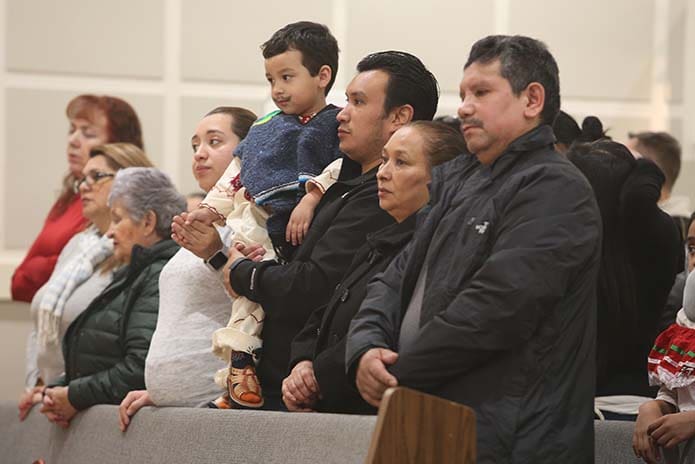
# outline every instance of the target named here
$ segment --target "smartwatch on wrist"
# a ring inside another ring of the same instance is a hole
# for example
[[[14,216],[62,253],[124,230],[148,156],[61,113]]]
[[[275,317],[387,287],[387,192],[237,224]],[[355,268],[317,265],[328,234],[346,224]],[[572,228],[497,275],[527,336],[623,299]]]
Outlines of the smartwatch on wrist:
[[[228,257],[225,252],[221,249],[211,256],[211,257],[204,261],[207,266],[214,272],[216,272],[223,268],[226,263],[227,263]]]

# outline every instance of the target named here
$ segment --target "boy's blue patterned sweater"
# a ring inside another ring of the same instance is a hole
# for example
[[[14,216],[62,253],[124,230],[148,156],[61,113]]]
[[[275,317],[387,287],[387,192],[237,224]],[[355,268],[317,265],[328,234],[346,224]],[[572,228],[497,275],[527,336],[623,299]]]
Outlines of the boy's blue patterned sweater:
[[[297,116],[276,111],[265,116],[256,121],[245,138],[236,148],[234,154],[242,160],[241,182],[258,205],[270,206],[271,212],[267,224],[269,234],[274,243],[281,236],[283,243],[285,230],[292,210],[304,193],[304,182],[321,173],[325,167],[340,156],[336,115],[341,109],[333,105],[327,105],[306,124],[302,125]]]

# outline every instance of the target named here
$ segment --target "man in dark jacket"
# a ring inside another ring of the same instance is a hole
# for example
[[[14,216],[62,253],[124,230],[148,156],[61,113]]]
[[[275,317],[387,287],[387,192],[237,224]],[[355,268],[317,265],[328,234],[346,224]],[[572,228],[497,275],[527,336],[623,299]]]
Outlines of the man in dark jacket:
[[[560,107],[558,68],[554,59],[543,43],[526,37],[492,36],[478,41],[471,50],[460,87],[462,102],[458,110],[462,128],[469,150],[476,155],[460,157],[433,173],[433,190],[436,201],[420,231],[388,269],[371,283],[363,305],[353,321],[348,338],[346,365],[365,401],[377,406],[386,388],[397,385],[411,387],[469,405],[477,412],[478,462],[593,462],[593,402],[595,367],[596,281],[600,255],[601,221],[590,185],[574,166],[554,151],[551,124]]]
[[[358,73],[347,87],[347,105],[338,115],[340,148],[345,154],[338,182],[328,189],[319,204],[307,235],[290,262],[283,265],[275,261],[251,262],[236,250],[232,250],[225,271],[227,288],[232,293],[244,296],[261,304],[265,312],[262,359],[257,371],[263,389],[266,409],[281,409],[281,384],[288,371],[290,344],[316,307],[325,304],[359,248],[365,243],[367,235],[393,223],[391,216],[379,207],[377,192],[376,173],[380,163],[383,146],[397,129],[413,120],[431,120],[436,110],[438,99],[438,89],[436,79],[415,56],[401,52],[390,51],[372,54],[362,59],[357,67]]]

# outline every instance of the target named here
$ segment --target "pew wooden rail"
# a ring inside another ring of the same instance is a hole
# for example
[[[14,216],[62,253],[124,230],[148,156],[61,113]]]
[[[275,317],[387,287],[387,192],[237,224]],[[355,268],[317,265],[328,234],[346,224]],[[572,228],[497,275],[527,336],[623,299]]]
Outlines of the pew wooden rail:
[[[393,388],[387,390],[381,403],[366,462],[368,464],[389,464],[393,463],[414,464],[447,464],[452,463],[471,464],[475,462],[476,450],[476,431],[475,414],[473,410],[463,405],[405,388]]]

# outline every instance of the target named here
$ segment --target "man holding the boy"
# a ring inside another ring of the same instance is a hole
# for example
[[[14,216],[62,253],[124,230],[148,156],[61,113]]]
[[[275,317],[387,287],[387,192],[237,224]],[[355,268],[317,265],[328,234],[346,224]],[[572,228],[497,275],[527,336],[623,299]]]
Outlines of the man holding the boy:
[[[438,86],[434,77],[417,58],[406,53],[391,51],[368,55],[358,65],[358,73],[347,87],[347,106],[338,114],[340,149],[346,154],[338,181],[327,190],[316,209],[315,216],[303,242],[290,262],[284,265],[274,261],[252,262],[236,250],[230,250],[230,259],[226,267],[228,291],[260,303],[265,310],[264,343],[262,358],[257,371],[265,392],[266,408],[281,408],[281,383],[286,375],[291,341],[305,324],[314,308],[325,303],[351,261],[355,251],[365,243],[366,235],[392,223],[394,219],[379,207],[376,177],[383,147],[393,133],[404,124],[417,119],[432,120],[438,103]]]

